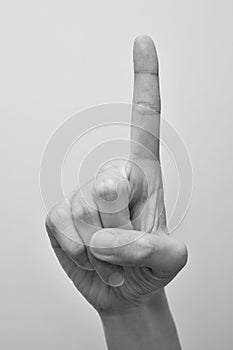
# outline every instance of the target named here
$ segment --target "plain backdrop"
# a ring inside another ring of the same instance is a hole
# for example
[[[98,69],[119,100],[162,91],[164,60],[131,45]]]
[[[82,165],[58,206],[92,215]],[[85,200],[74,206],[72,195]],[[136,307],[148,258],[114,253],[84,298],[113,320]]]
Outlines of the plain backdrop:
[[[102,103],[131,101],[133,79],[132,72],[132,42],[138,34],[149,34],[155,41],[159,55],[163,114],[176,128],[182,136],[191,156],[194,174],[194,187],[191,205],[187,216],[175,234],[177,238],[185,241],[189,250],[189,262],[186,268],[171,284],[167,289],[169,300],[176,322],[184,349],[194,350],[203,349],[216,350],[233,348],[233,298],[232,269],[233,265],[232,212],[233,205],[232,182],[233,177],[232,154],[233,76],[232,1],[195,0],[161,1],[63,1],[43,0],[39,1],[14,0],[1,3],[0,20],[0,54],[1,172],[1,236],[0,253],[1,265],[0,348],[4,350],[47,350],[106,349],[101,324],[97,314],[75,289],[58,264],[48,242],[44,227],[45,212],[40,198],[39,177],[40,161],[44,147],[52,133],[66,118],[80,110]]]

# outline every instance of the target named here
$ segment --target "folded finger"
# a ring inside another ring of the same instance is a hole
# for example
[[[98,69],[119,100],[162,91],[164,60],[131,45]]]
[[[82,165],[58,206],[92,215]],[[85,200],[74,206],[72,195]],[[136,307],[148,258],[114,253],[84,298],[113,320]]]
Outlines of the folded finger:
[[[124,272],[122,267],[114,265],[104,261],[100,260],[91,253],[88,246],[92,236],[96,232],[102,228],[101,219],[100,219],[98,210],[95,203],[92,199],[90,191],[83,192],[78,192],[72,201],[72,213],[74,224],[87,248],[88,257],[90,262],[95,269],[99,276],[105,283],[115,287],[124,284]],[[85,198],[82,197],[83,194]]]
[[[89,270],[93,270],[93,266],[91,265],[87,255],[87,251],[73,223],[70,207],[68,201],[61,204],[53,208],[48,215],[47,220],[47,224],[62,249],[76,264],[84,269]]]

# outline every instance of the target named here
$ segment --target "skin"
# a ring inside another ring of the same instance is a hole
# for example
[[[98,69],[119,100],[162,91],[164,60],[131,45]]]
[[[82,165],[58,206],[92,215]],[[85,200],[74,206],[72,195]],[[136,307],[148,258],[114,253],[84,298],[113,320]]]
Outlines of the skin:
[[[102,169],[93,180],[82,188],[74,191],[64,202],[57,205],[51,210],[46,220],[46,228],[53,248],[61,265],[76,287],[98,312],[103,324],[109,350],[120,349],[181,349],[174,323],[166,299],[164,288],[187,263],[187,250],[184,244],[176,240],[167,233],[166,220],[159,153],[160,103],[158,60],[156,50],[152,40],[145,35],[135,39],[133,54],[134,62],[134,84],[131,137],[131,151],[127,163],[123,166],[110,163]]]

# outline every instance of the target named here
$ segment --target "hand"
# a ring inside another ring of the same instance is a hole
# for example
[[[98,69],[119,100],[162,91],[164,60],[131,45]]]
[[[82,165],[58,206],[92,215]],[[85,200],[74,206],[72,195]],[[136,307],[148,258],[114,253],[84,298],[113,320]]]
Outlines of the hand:
[[[47,218],[46,227],[54,250],[62,266],[76,287],[93,306],[101,313],[107,314],[124,312],[126,310],[150,303],[156,293],[163,293],[163,287],[169,283],[185,264],[187,259],[187,251],[185,245],[179,242],[167,234],[162,182],[159,155],[160,102],[157,54],[152,40],[147,37],[141,37],[135,41],[134,50],[134,68],[135,76],[132,117],[131,152],[127,164],[123,167],[110,164],[99,173],[96,179],[72,194],[67,201],[53,208]]]

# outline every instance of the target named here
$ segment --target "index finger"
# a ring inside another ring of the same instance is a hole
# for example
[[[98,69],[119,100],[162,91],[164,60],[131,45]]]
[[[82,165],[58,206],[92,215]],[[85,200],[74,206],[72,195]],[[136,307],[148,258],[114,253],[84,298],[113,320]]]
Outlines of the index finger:
[[[131,140],[133,141],[131,144],[131,157],[149,157],[154,156],[159,160],[159,138],[160,120],[161,104],[160,99],[159,78],[158,59],[155,46],[151,38],[147,36],[140,36],[135,39],[133,50],[134,72],[134,85],[131,127]]]

